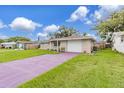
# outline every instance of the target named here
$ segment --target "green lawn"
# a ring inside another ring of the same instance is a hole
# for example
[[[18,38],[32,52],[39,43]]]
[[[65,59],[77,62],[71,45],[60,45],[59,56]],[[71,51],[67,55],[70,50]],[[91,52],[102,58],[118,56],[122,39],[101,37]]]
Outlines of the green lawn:
[[[4,49],[0,49],[0,63],[6,62],[19,59],[22,59],[35,56],[46,54],[55,54],[56,52],[45,50],[36,49],[34,50],[18,50]]]
[[[105,50],[99,51],[94,55],[85,55],[81,54],[65,63],[57,67],[50,71],[31,80],[20,86],[18,86],[24,88],[29,87],[40,88],[51,87],[56,88],[54,87],[61,88],[70,88],[74,87],[81,88],[96,88],[117,87],[124,87],[124,55],[114,52],[113,52],[109,49]]]

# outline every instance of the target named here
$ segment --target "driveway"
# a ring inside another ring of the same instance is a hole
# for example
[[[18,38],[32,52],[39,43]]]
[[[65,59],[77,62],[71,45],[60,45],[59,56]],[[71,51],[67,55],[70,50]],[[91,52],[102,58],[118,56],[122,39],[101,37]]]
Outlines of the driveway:
[[[78,54],[79,53],[63,53],[59,54],[56,54],[52,55],[52,54],[45,55],[29,58],[21,60],[12,61],[7,63],[1,63],[0,66],[0,88],[6,87],[7,88],[12,88],[16,87],[21,84],[45,72],[46,72],[51,69],[61,64],[70,59]]]

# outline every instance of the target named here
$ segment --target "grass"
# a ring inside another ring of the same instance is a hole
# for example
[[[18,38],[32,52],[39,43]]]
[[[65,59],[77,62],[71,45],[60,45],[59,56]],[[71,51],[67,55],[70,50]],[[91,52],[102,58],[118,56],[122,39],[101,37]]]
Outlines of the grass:
[[[4,49],[0,49],[0,63],[7,62],[15,60],[22,59],[30,57],[37,56],[45,54],[55,54],[56,52],[45,50],[36,49],[34,50],[18,50]]]
[[[52,88],[50,87],[55,88],[93,88],[119,88],[123,87],[124,89],[124,55],[119,53],[113,52],[109,49],[105,50],[99,51],[94,55],[85,55],[81,54],[61,65],[42,75],[39,76],[21,85],[18,87],[25,88]]]

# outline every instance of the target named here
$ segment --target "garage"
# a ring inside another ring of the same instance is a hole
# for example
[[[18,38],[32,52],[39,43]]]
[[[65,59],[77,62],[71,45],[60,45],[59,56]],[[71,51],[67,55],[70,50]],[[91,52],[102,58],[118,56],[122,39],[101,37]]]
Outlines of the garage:
[[[59,38],[51,39],[49,45],[50,43],[50,50],[56,49],[58,53],[59,52],[71,52],[86,53],[91,53],[93,51],[93,47],[94,45],[95,39],[89,36],[83,36],[85,37],[80,36],[82,37],[78,36],[80,37],[73,36],[69,36],[71,37],[67,37]],[[53,43],[57,42],[56,43],[56,44]]]
[[[67,51],[70,52],[82,52],[82,44],[81,40],[69,40],[67,44]]]

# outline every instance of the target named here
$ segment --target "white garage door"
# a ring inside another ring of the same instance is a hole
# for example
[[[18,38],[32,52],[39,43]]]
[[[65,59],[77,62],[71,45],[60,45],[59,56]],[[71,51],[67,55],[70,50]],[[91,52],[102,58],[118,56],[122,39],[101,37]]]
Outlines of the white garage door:
[[[70,52],[81,52],[82,50],[82,44],[81,40],[76,40],[78,41],[74,40],[76,41],[68,41],[67,47],[67,51]]]

